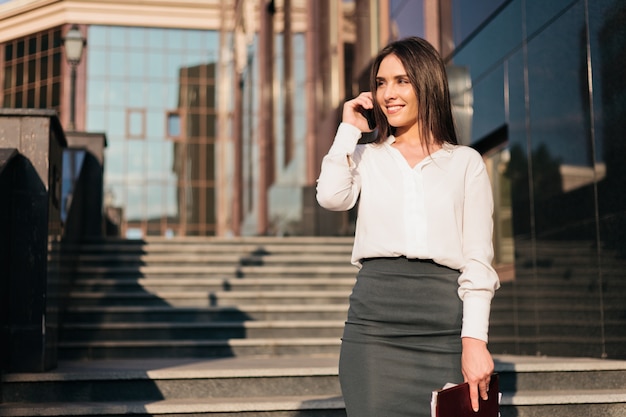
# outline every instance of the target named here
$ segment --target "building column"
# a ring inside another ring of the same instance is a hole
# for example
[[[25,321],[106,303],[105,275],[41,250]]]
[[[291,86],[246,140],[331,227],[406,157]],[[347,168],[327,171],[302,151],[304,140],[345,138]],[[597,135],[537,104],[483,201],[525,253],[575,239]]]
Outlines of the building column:
[[[274,0],[261,0],[259,12],[260,23],[259,34],[259,76],[260,80],[259,103],[259,121],[258,134],[259,158],[258,163],[259,175],[258,179],[257,224],[257,235],[266,235],[269,231],[269,207],[268,196],[269,188],[274,180],[275,159],[274,154],[274,145],[273,112],[274,102],[273,98],[274,90],[273,86],[274,52],[273,44],[274,38],[274,31],[273,20],[275,12]]]

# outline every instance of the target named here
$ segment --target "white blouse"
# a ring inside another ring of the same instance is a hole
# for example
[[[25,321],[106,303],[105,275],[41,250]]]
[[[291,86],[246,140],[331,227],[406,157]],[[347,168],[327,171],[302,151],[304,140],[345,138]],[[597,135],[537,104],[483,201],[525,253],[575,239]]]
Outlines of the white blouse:
[[[317,200],[322,207],[335,211],[344,211],[353,207],[359,199],[352,263],[358,267],[362,258],[404,256],[408,258],[431,259],[437,263],[460,271],[458,295],[463,302],[463,324],[461,336],[487,341],[490,306],[495,290],[499,288],[499,279],[491,264],[493,257],[492,233],[493,229],[493,200],[490,181],[481,155],[470,147],[447,144],[411,168],[401,153],[390,145],[396,140],[392,135],[382,144],[356,144],[361,136],[360,129],[342,122],[328,154],[323,158],[320,175],[317,182]]]

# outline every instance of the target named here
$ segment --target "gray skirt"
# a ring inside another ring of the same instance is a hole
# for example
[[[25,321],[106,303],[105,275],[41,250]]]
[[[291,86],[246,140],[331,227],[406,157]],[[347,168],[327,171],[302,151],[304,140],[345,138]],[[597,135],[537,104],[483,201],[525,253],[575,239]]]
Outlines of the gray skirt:
[[[447,382],[463,382],[461,371],[461,347],[462,303],[457,294],[459,272],[429,261],[411,260],[401,257],[364,260],[350,298],[350,306],[343,334],[339,367],[340,382],[348,417],[371,417],[430,416],[430,401],[432,391],[440,388]]]

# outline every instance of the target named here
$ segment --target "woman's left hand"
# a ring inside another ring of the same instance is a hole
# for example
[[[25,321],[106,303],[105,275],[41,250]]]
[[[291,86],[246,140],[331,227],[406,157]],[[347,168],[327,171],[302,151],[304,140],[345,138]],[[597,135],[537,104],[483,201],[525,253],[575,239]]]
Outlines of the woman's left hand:
[[[494,372],[494,363],[491,355],[487,348],[487,343],[481,340],[468,337],[462,338],[462,371],[465,382],[469,382],[471,404],[474,411],[478,411],[479,407],[479,396],[485,401],[488,397],[488,391],[491,374]],[[491,394],[498,395],[496,392]]]

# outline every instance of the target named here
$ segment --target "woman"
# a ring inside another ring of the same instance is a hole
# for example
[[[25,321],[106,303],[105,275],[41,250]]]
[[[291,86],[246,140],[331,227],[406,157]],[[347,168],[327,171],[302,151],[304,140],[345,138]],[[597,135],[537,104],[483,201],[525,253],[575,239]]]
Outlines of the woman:
[[[475,150],[457,144],[444,64],[436,50],[423,39],[413,37],[390,43],[374,60],[371,76],[371,92],[365,92],[344,104],[342,120],[331,148],[323,160],[317,187],[317,198],[320,205],[330,210],[349,210],[359,201],[352,263],[360,268],[350,300],[350,306],[342,340],[339,373],[348,417],[430,416],[430,394],[448,382],[469,382],[472,407],[477,411],[479,395],[485,399],[494,364],[486,345],[491,300],[500,283],[492,265],[492,220],[493,202],[490,183],[482,158]],[[362,132],[370,131],[365,115],[372,110],[378,131],[375,142],[358,145]]]

